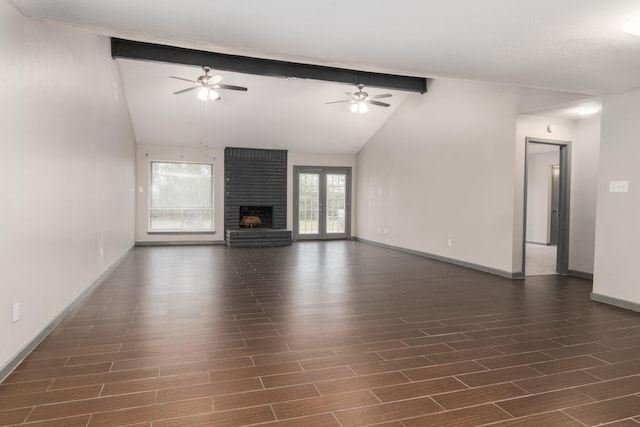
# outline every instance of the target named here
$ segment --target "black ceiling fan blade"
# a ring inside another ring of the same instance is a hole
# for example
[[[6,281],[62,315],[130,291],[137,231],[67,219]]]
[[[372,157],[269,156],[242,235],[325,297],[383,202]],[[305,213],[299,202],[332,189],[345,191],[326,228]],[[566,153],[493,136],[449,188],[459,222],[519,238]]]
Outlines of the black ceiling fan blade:
[[[174,92],[172,93],[175,94],[179,94],[194,90],[200,87],[200,85],[199,85],[184,89]]]
[[[338,103],[353,102],[352,100],[341,100],[339,101],[335,101],[327,102],[324,104],[333,104]]]
[[[184,78],[175,76],[169,76],[169,78],[171,78],[179,80],[186,81],[192,83],[198,83],[197,81]]]
[[[366,102],[373,105],[384,107],[388,107],[391,105],[389,104],[377,101],[371,100],[367,100]]]
[[[389,93],[385,94],[381,94],[369,96],[370,99],[379,99],[392,97],[392,94],[388,94]]]
[[[237,91],[247,91],[249,90],[245,87],[230,85],[222,84],[218,84],[213,86],[216,89],[236,90]]]

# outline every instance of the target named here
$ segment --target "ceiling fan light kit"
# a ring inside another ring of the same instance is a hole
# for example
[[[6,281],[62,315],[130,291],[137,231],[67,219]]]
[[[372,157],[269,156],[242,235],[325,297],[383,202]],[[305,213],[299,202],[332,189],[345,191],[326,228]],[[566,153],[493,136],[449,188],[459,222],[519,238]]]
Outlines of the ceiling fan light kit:
[[[374,100],[377,99],[392,97],[392,94],[386,94],[370,95],[363,90],[365,85],[361,84],[357,85],[358,91],[354,93],[345,92],[345,94],[351,97],[351,99],[327,102],[326,104],[343,103],[347,102],[351,103],[350,110],[352,113],[359,114],[366,114],[369,110],[369,105],[373,105],[383,107],[389,107],[390,104]]]
[[[221,97],[217,90],[222,89],[240,91],[248,91],[246,87],[222,84],[220,83],[224,78],[220,75],[210,75],[211,68],[207,66],[203,66],[202,68],[205,74],[198,77],[197,80],[193,80],[181,77],[173,76],[168,76],[171,78],[196,84],[191,87],[173,92],[175,94],[179,94],[198,89],[198,98],[203,101],[212,100],[219,100]]]
[[[359,101],[354,103],[353,103],[350,108],[350,112],[357,114],[364,114],[369,111],[369,109],[365,102]]]
[[[209,88],[203,87],[199,90],[198,94],[198,98],[203,101],[212,100],[220,100],[221,98],[219,94],[214,90]]]

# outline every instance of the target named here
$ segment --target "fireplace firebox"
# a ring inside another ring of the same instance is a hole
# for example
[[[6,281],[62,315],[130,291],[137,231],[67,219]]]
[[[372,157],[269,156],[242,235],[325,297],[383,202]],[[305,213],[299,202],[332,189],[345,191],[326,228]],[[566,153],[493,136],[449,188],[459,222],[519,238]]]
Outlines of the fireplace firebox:
[[[273,206],[239,206],[239,228],[273,228]]]

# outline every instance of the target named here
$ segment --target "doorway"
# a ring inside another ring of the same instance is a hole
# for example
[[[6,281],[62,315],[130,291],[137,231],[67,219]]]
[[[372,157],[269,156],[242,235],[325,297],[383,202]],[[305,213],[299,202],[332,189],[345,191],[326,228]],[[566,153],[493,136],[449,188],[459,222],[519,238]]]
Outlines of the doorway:
[[[522,268],[525,276],[552,274],[568,274],[568,266],[570,171],[570,142],[527,138],[526,145],[524,207],[523,253]]]
[[[294,239],[298,240],[311,239],[321,240],[338,239],[345,239],[350,236],[351,210],[351,167],[322,167],[294,166]]]

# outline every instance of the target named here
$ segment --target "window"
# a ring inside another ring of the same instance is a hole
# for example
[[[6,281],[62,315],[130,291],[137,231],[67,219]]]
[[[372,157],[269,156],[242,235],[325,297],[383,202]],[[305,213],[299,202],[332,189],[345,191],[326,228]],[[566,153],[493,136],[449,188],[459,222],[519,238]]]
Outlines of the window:
[[[213,231],[213,166],[209,164],[162,162],[151,162],[150,218],[149,223],[149,231],[171,231],[186,232]]]

